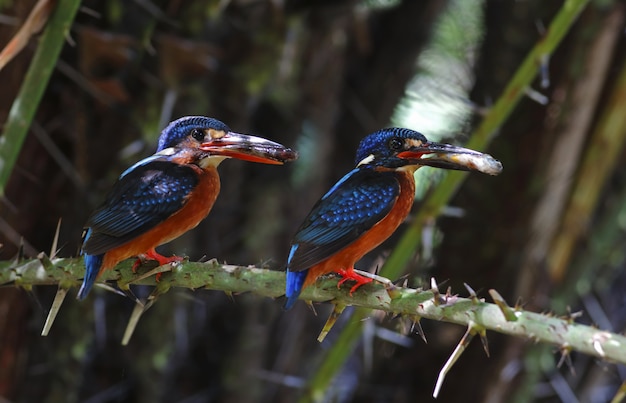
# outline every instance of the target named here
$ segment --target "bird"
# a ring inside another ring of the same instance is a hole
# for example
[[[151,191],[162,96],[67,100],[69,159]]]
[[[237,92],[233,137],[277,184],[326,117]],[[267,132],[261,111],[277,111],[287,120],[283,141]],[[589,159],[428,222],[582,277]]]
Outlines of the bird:
[[[314,283],[318,277],[333,272],[343,277],[338,284],[339,288],[345,281],[353,280],[357,283],[350,289],[350,295],[361,285],[371,282],[371,278],[365,277],[354,272],[354,264],[389,237],[405,219],[410,212],[414,200],[415,186],[414,173],[421,165],[447,169],[484,172],[496,176],[502,169],[501,163],[489,155],[465,148],[428,141],[423,134],[409,129],[395,127],[380,130],[368,135],[360,142],[356,154],[356,167],[338,181],[314,206],[302,223],[292,239],[286,265],[285,309],[290,309],[295,303],[304,288]]]
[[[232,132],[227,125],[216,119],[203,116],[186,116],[171,122],[160,134],[156,153],[136,163],[121,174],[104,201],[89,217],[84,227],[82,249],[86,270],[77,298],[81,301],[88,295],[98,277],[124,259],[135,256],[157,261],[160,265],[182,260],[178,256],[166,257],[158,254],[155,248],[176,238],[198,225],[209,213],[220,191],[220,182],[217,167],[224,159],[231,158],[269,164],[280,164],[297,158],[296,152],[282,145],[263,138]],[[138,258],[134,268],[142,262]]]

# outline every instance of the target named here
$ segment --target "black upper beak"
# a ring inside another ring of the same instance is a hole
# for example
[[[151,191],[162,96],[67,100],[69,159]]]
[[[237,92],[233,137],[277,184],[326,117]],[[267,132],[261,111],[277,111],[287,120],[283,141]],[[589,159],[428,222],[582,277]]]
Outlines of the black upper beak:
[[[503,169],[501,163],[490,155],[466,148],[446,144],[429,142],[422,145],[400,153],[397,155],[401,158],[408,159],[413,163],[424,166],[430,166],[445,169],[469,171],[477,171],[492,175],[498,175]]]

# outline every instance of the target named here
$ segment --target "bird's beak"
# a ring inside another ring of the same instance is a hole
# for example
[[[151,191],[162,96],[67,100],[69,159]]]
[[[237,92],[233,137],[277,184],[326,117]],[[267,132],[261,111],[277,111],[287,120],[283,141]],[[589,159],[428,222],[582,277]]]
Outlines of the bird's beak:
[[[411,160],[412,163],[424,166],[429,166],[446,169],[469,171],[477,171],[491,175],[498,175],[502,170],[502,164],[490,155],[466,148],[445,144],[432,142],[428,142],[398,154],[400,158]]]
[[[217,155],[221,155],[247,161],[269,164],[282,164],[287,161],[292,161],[298,158],[297,152],[278,143],[263,138],[231,132],[228,132],[224,135],[207,142],[202,143],[199,148],[204,151]]]

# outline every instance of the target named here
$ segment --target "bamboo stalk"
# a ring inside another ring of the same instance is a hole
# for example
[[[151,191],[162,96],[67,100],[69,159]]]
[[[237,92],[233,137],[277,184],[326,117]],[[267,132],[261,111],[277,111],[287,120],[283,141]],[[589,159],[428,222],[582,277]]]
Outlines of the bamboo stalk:
[[[19,92],[12,106],[0,140],[0,196],[4,195],[5,190],[27,133],[41,100],[57,61],[73,20],[80,4],[80,0],[59,0],[59,1],[49,20],[25,77]]]
[[[582,234],[587,230],[589,220],[596,208],[600,196],[605,185],[615,171],[619,154],[622,150],[626,139],[626,117],[623,112],[623,106],[626,99],[626,65],[624,65],[620,74],[613,86],[613,91],[587,146],[584,158],[579,170],[579,175],[574,185],[571,198],[565,212],[560,231],[554,239],[548,259],[548,270],[552,279],[556,282],[562,282],[575,247]]]

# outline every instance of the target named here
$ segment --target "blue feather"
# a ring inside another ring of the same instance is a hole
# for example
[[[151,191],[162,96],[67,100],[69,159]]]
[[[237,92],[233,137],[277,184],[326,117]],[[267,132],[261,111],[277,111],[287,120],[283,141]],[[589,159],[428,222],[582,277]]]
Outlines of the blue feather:
[[[305,280],[308,270],[293,272],[287,269],[286,276],[286,294],[287,300],[284,306],[284,309],[287,310],[293,306],[297,300],[301,292],[303,284]]]
[[[91,214],[85,226],[90,229],[89,237],[84,240],[83,247],[83,253],[91,255],[98,255],[106,252],[127,242],[148,231],[178,211],[184,204],[188,196],[198,183],[198,177],[194,170],[187,166],[161,160],[153,160],[149,158],[123,175],[116,183],[103,204]]]
[[[145,158],[141,160],[134,164],[123,172],[120,176],[119,179],[121,179],[132,171],[153,161],[160,160],[164,160],[164,156],[160,154],[153,154],[153,155]]]
[[[84,279],[80,289],[77,296],[77,300],[83,300],[88,294],[92,288],[94,284],[103,262],[104,254],[98,255],[84,255],[84,261],[86,270]]]
[[[374,226],[390,212],[395,204],[400,190],[400,185],[393,171],[378,172],[370,167],[360,167],[352,171],[342,178],[312,209],[293,238],[287,267],[293,271],[299,271],[307,269],[323,261],[349,245]]]

